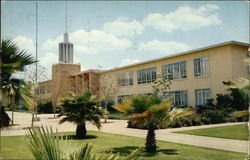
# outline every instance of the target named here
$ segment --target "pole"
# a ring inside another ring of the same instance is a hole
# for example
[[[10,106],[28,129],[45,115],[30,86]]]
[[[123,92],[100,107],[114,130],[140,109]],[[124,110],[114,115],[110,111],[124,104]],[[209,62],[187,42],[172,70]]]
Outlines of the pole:
[[[66,5],[65,18],[65,33],[67,33],[67,0],[66,1]]]
[[[0,42],[1,40],[0,45],[0,64],[2,63],[2,58],[1,60],[2,56],[2,44],[1,29],[1,24],[0,26]],[[0,88],[0,112],[2,112],[2,107],[1,109],[2,105],[2,87],[1,87]],[[1,137],[1,127],[0,130],[0,159],[2,158],[1,155],[2,155],[1,148],[2,148],[1,145],[2,147],[1,142],[2,144]],[[2,3],[0,0],[0,23],[2,22],[1,19],[1,14],[2,16],[1,12],[2,13],[1,11],[2,7],[1,9],[2,5]],[[1,76],[2,76],[1,72],[2,74],[2,67],[0,66],[0,83],[2,83],[2,78]],[[2,86],[2,84],[0,85],[0,86]]]
[[[38,38],[38,4],[36,1],[36,67],[35,78],[36,88],[37,86],[37,71],[38,67],[37,63],[38,57],[38,42],[37,44]],[[37,121],[37,104],[36,102],[35,113],[35,118]],[[36,97],[35,95],[35,99],[36,101]]]

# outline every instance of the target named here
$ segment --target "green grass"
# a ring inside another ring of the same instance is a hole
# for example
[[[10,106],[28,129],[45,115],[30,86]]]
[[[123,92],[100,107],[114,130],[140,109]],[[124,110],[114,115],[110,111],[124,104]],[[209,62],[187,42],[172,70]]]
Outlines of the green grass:
[[[242,160],[247,156],[243,153],[232,152],[220,150],[212,149],[205,148],[179,144],[160,141],[158,141],[157,144],[159,147],[156,153],[146,154],[145,152],[142,156],[142,159],[161,160],[167,159],[168,160],[223,160],[227,159]],[[143,147],[146,139],[118,135],[91,131],[87,133],[89,134],[88,139],[81,140],[73,139],[71,143],[79,147],[83,146],[87,142],[93,143],[94,147],[93,146],[94,151],[98,153],[103,152],[111,152],[123,154],[127,154],[139,147]],[[1,156],[5,159],[33,159],[33,157],[25,145],[24,136],[10,136],[8,137],[2,137],[2,154]],[[67,135],[74,135],[74,133],[67,133]]]
[[[243,125],[239,125],[229,126],[219,127],[203,129],[190,130],[186,131],[174,132],[177,133],[187,134],[194,135],[204,136],[215,137],[231,139],[244,140],[248,140],[248,129],[246,124],[241,124]]]

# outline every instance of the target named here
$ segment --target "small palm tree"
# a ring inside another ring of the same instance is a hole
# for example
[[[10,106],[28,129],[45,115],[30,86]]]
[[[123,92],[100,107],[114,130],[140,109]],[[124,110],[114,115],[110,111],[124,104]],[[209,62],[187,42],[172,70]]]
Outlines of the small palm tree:
[[[18,86],[16,82],[22,80],[15,79],[15,80],[12,78],[13,74],[23,70],[25,66],[29,65],[36,62],[34,58],[29,54],[26,51],[20,50],[14,42],[10,40],[1,40],[1,57],[0,66],[1,70],[0,83],[0,96],[3,97],[8,97],[10,98],[10,102],[13,106],[13,103],[18,101],[17,97],[19,96],[16,91],[18,90]],[[5,111],[1,109],[2,105],[2,103],[0,103],[0,107],[1,111]],[[7,122],[3,122],[1,123],[7,124]]]
[[[146,124],[148,131],[146,139],[146,145],[145,143],[146,152],[155,152],[156,150],[155,130],[157,129],[162,122],[170,122],[175,118],[177,118],[192,114],[193,114],[193,110],[189,109],[179,109],[175,108],[171,109],[172,101],[172,99],[165,99],[162,97],[154,95],[150,96],[141,95],[137,95],[130,98],[125,99],[123,103],[121,104],[116,105],[114,108],[123,113],[131,115],[131,119],[137,124]]]
[[[92,150],[93,145],[88,143],[83,146],[84,147],[78,148],[77,148],[71,144],[69,140],[67,139],[64,140],[63,136],[59,136],[54,133],[51,127],[49,130],[48,128],[40,127],[42,128],[33,128],[29,130],[29,135],[26,136],[26,143],[28,148],[33,155],[36,160],[60,160],[64,159],[75,160],[134,160],[138,159],[141,152],[140,148],[134,151],[130,154],[126,156],[122,156],[117,154],[107,153],[95,154]]]
[[[87,133],[86,128],[86,121],[90,121],[92,123],[100,130],[101,124],[100,120],[103,115],[103,110],[99,107],[97,107],[98,101],[96,98],[94,98],[90,92],[85,92],[80,96],[76,96],[72,94],[68,97],[64,99],[62,99],[61,106],[61,111],[59,115],[59,117],[63,116],[64,117],[60,120],[59,124],[63,123],[67,121],[75,123],[77,125],[76,132],[76,136],[79,138],[85,138]]]

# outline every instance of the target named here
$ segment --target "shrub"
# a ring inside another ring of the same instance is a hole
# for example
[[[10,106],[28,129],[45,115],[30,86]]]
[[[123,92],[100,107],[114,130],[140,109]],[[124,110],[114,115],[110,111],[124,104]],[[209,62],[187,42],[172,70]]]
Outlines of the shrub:
[[[170,127],[175,128],[180,127],[195,126],[201,125],[203,124],[201,120],[201,116],[198,114],[194,114],[192,115],[191,115],[184,117],[179,118],[174,120],[169,126]]]
[[[38,113],[53,113],[52,101],[51,103],[51,101],[47,101],[47,102],[39,104],[38,103],[37,109]]]
[[[128,117],[123,114],[119,113],[110,113],[112,114],[108,114],[107,118],[109,119],[113,119],[124,120],[128,120]]]
[[[229,111],[227,109],[223,109],[219,110],[218,109],[212,110],[213,109],[209,109],[201,113],[202,121],[205,124],[211,124],[224,123],[228,121],[232,118],[231,116],[231,112],[227,112]]]
[[[240,89],[230,89],[231,92],[230,95],[232,98],[232,102],[231,100],[232,106],[232,107],[238,111],[245,110],[249,109],[248,108],[249,102],[249,95],[242,90]]]

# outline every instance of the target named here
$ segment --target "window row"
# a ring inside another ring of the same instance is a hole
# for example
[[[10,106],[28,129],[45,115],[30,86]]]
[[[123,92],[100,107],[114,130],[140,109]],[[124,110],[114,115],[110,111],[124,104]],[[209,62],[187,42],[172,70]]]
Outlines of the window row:
[[[171,97],[173,98],[173,105],[176,106],[185,107],[189,105],[188,102],[188,95],[186,90],[182,90],[184,91],[172,91],[166,92],[165,91],[164,96]],[[196,88],[195,93],[196,106],[206,106],[209,99],[211,99],[211,90],[209,89],[197,89]],[[127,98],[131,96],[129,95],[120,95],[122,96],[118,96],[118,104],[120,104],[122,103],[124,98]],[[149,94],[144,94],[146,95],[150,95],[153,93],[147,93]]]
[[[181,61],[179,62],[178,62],[167,64],[162,65],[162,75],[167,79],[171,80],[175,80],[187,78],[187,62],[185,61]],[[204,76],[208,76],[209,74],[209,58],[210,57],[207,56],[203,57],[195,58],[193,59],[194,67],[194,76],[197,77]],[[137,83],[140,84],[146,83],[150,83],[156,80],[156,72],[157,68],[155,67],[151,67],[149,68],[148,68],[137,70]],[[118,86],[124,86],[133,85],[133,72],[126,72],[122,73],[118,73],[117,76],[117,80]]]
[[[152,67],[152,68],[141,69],[137,71],[137,82],[138,84],[145,83],[150,83],[156,80],[156,67]]]
[[[186,75],[186,61],[182,61],[180,62],[173,63],[169,64],[166,64],[162,66],[162,76],[163,74],[165,78],[170,80],[181,79],[188,77]]]
[[[133,72],[124,72],[126,73],[121,73],[117,74],[117,78],[118,86],[124,86],[133,85]]]
[[[42,85],[37,88],[35,88],[35,92],[37,95],[49,93],[51,92],[51,87],[46,85]]]

